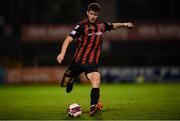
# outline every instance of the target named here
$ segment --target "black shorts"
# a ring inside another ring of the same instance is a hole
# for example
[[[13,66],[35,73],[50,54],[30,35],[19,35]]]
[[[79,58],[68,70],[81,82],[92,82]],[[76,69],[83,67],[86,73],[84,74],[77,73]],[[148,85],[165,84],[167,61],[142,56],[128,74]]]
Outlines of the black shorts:
[[[98,65],[93,63],[91,64],[85,64],[77,63],[73,62],[67,69],[65,73],[69,73],[67,75],[70,77],[76,77],[82,73],[85,72],[86,76],[88,73],[95,72],[100,72],[98,68]]]

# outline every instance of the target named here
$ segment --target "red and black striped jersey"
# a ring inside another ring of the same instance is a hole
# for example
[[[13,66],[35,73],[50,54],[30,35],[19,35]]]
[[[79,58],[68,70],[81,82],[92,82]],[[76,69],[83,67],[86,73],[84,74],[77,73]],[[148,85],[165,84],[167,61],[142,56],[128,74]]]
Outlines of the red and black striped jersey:
[[[70,36],[75,39],[77,39],[77,45],[75,53],[73,60],[73,62],[83,63],[94,63],[98,64],[101,51],[101,48],[103,40],[104,35],[106,31],[109,31],[114,28],[113,27],[111,23],[107,23],[103,21],[98,20],[98,21],[94,23],[90,23],[87,18],[83,20],[77,24],[69,35]]]

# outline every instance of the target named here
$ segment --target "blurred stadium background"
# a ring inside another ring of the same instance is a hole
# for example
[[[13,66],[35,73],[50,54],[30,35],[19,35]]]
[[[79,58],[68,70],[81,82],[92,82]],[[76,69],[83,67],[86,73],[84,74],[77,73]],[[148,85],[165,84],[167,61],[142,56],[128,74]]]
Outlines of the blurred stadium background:
[[[115,31],[107,33],[104,42],[100,66],[102,70],[103,82],[134,82],[151,81],[155,82],[170,81],[180,81],[180,21],[180,5],[178,0],[130,0],[98,0],[100,1],[78,0],[73,1],[67,0],[32,0],[28,1],[24,0],[1,0],[0,3],[0,70],[0,83],[57,83],[63,72],[65,67],[70,64],[72,57],[75,44],[72,44],[68,51],[64,61],[61,65],[57,63],[56,58],[57,54],[60,52],[60,48],[66,35],[68,35],[74,25],[82,19],[85,15],[87,5],[92,2],[99,2],[103,9],[101,17],[108,22],[121,22],[132,21],[136,27],[132,31],[124,30]]]
[[[180,100],[180,90],[179,92],[180,80],[180,0],[93,0],[4,0],[0,0],[0,96],[0,120],[5,119],[69,119],[65,111],[69,103],[76,101],[83,106],[85,113],[80,119],[92,119],[88,117],[90,84],[86,85],[77,84],[77,88],[70,95],[66,95],[64,88],[59,88],[58,83],[61,78],[65,68],[70,64],[75,46],[75,42],[69,47],[65,58],[62,64],[58,64],[56,59],[66,35],[68,35],[75,24],[85,17],[87,5],[92,2],[99,2],[103,9],[101,17],[108,22],[133,22],[134,26],[134,30],[119,30],[106,33],[104,40],[103,49],[101,58],[100,67],[102,74],[102,98],[104,105],[103,114],[93,119],[176,119],[180,119]],[[89,82],[82,74],[79,79],[79,83],[85,83]],[[83,96],[84,100],[80,100]]]

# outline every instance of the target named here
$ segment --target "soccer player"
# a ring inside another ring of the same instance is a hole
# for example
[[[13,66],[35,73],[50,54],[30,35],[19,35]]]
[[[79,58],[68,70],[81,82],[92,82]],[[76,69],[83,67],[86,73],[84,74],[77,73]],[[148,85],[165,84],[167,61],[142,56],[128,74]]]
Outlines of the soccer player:
[[[70,43],[75,39],[77,39],[77,45],[76,49],[72,63],[66,70],[61,81],[60,82],[60,86],[62,87],[66,87],[66,92],[68,93],[72,91],[73,87],[74,79],[80,74],[84,72],[89,80],[90,80],[92,87],[90,94],[91,101],[90,102],[90,110],[89,115],[92,116],[97,112],[102,109],[102,103],[99,102],[100,94],[100,83],[101,77],[100,72],[98,68],[98,64],[101,51],[102,41],[103,43],[103,37],[106,31],[116,30],[122,28],[132,28],[133,26],[134,25],[130,22],[124,23],[107,23],[103,21],[98,19],[98,17],[101,11],[101,6],[97,3],[92,3],[88,5],[87,16],[88,17],[84,19],[76,25],[69,35],[66,38],[63,43],[60,54],[57,56],[57,60],[60,64],[64,58],[67,49]]]

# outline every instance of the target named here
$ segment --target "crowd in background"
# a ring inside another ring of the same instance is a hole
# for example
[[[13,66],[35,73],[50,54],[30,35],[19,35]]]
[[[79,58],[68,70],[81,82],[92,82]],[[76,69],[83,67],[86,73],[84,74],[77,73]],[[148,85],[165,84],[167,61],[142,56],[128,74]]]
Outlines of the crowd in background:
[[[0,3],[0,65],[3,67],[12,67],[35,66],[57,66],[56,58],[61,42],[58,40],[51,42],[23,43],[21,39],[21,27],[26,24],[44,25],[51,24],[63,24],[67,25],[77,23],[83,16],[84,18],[87,6],[90,2],[99,2],[103,9],[103,13],[102,17],[106,20],[110,22],[117,21],[125,21],[146,22],[173,22],[178,23],[180,19],[180,5],[178,0],[135,0],[95,0],[73,0],[31,0],[27,1],[23,0],[1,0]],[[172,40],[166,41],[158,40],[158,43],[153,40],[147,41],[140,40],[136,40],[133,42],[112,42],[114,41],[105,42],[102,58],[105,65],[113,66],[114,65],[172,65],[176,66],[180,64],[178,59],[180,55],[180,51],[178,45],[180,44],[179,40],[171,41]],[[70,63],[70,59],[72,54],[69,52],[63,65]]]

